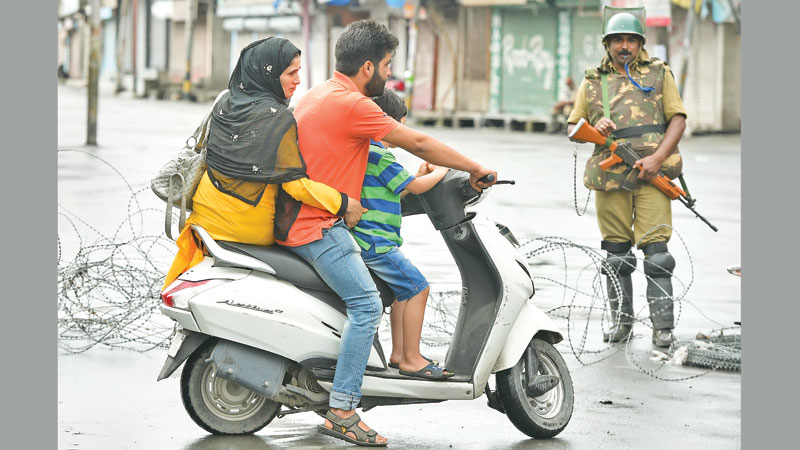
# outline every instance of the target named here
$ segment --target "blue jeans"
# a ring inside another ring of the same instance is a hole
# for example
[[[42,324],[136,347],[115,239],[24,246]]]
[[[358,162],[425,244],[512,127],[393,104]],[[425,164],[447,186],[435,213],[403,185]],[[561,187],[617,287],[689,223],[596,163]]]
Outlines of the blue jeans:
[[[321,277],[345,302],[348,318],[343,329],[332,389],[329,400],[329,407],[347,410],[355,409],[361,398],[361,387],[364,373],[383,310],[381,299],[373,281],[360,255],[360,248],[354,240],[344,222],[340,220],[330,228],[322,230],[322,239],[296,247],[286,247],[312,265]]]
[[[415,296],[430,285],[422,274],[401,252],[397,247],[393,247],[387,252],[378,254],[374,252],[374,246],[367,250],[362,250],[361,256],[367,267],[389,286],[398,301],[405,301]]]

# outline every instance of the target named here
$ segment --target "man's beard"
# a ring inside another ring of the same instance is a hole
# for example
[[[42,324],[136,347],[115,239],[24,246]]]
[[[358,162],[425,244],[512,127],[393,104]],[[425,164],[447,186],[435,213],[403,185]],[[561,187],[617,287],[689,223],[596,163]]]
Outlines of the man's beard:
[[[384,91],[385,87],[386,79],[381,78],[376,65],[376,69],[371,78],[368,82],[365,87],[366,95],[369,97],[373,97],[382,95]]]

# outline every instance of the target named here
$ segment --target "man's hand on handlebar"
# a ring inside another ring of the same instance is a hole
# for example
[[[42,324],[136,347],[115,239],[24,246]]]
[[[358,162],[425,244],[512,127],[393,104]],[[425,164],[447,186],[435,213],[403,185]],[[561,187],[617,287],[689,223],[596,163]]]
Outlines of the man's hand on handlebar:
[[[470,173],[469,181],[472,188],[479,192],[481,192],[483,188],[487,188],[495,184],[497,180],[497,172],[493,170],[482,167]]]

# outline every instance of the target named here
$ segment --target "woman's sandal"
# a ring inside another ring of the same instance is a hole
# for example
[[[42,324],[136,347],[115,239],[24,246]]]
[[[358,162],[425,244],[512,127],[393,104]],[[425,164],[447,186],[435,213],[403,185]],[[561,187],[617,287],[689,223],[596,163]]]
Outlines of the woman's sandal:
[[[379,443],[377,439],[378,434],[375,430],[365,431],[357,425],[361,420],[357,413],[346,419],[341,418],[328,409],[324,417],[331,422],[333,428],[329,428],[324,425],[318,425],[317,428],[319,432],[345,441],[354,444],[361,446],[378,447],[387,446],[387,442]],[[347,435],[348,431],[356,435],[356,440]]]

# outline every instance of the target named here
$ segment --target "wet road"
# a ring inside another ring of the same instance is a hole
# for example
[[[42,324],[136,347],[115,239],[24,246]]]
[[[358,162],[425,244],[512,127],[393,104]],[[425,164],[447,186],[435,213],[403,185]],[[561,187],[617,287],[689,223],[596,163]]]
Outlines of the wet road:
[[[667,365],[651,376],[643,372],[658,368],[646,359],[650,349],[648,328],[640,326],[630,352],[609,350],[601,343],[599,320],[585,318],[578,309],[573,316],[571,340],[577,343],[584,334],[574,326],[588,326],[587,342],[580,362],[566,343],[557,345],[571,369],[575,391],[575,407],[571,423],[555,440],[533,441],[515,429],[505,416],[487,407],[485,398],[463,402],[376,408],[364,414],[369,424],[387,436],[393,448],[432,449],[489,449],[678,448],[729,449],[741,447],[741,375],[716,371],[690,380],[670,381],[704,373],[702,369]],[[59,449],[266,449],[289,448],[319,449],[349,445],[315,433],[319,418],[308,412],[278,419],[254,436],[238,438],[210,436],[192,422],[181,406],[177,376],[154,382],[166,353],[161,349],[144,353],[96,347],[79,355],[59,354]],[[675,232],[670,248],[677,261],[675,292],[689,288],[682,306],[676,336],[688,340],[698,333],[740,320],[740,279],[728,275],[724,267],[740,262],[740,138],[734,135],[685,138],[681,144],[690,190],[699,200],[697,208],[721,230],[715,234],[678,203],[673,207]],[[581,245],[600,247],[592,198],[585,216],[577,217],[573,203],[573,152],[577,147],[560,135],[512,133],[495,130],[423,129],[499,172],[501,178],[517,180],[516,186],[497,186],[478,208],[522,238],[559,236]],[[172,157],[206,111],[204,105],[104,97],[100,101],[100,148],[85,150],[105,160],[125,177],[135,191],[146,187],[150,177],[167,158]],[[129,189],[116,173],[102,162],[79,152],[59,154],[59,205],[104,233],[111,235],[128,215]],[[419,265],[437,291],[459,288],[458,272],[442,241],[424,217],[411,217],[404,222],[404,252]],[[586,286],[591,280],[579,274],[590,261],[578,252],[567,251],[567,264],[559,251],[542,255],[533,265],[537,281],[536,303],[545,311],[564,303],[565,291],[550,279],[563,280],[566,273],[570,285]],[[59,147],[79,147],[85,133],[85,91],[59,85]],[[163,204],[151,195],[141,195],[141,208],[157,208],[142,224],[145,235],[161,232]],[[62,218],[58,221],[64,259],[77,248],[79,239]],[[636,309],[645,308],[643,276],[634,276]],[[591,149],[579,146],[578,175]],[[427,355],[441,358],[447,349],[437,346],[426,348]],[[415,168],[416,158],[398,151],[400,161]],[[581,210],[586,200],[586,190],[579,186],[577,201]],[[564,333],[568,322],[556,319]]]

